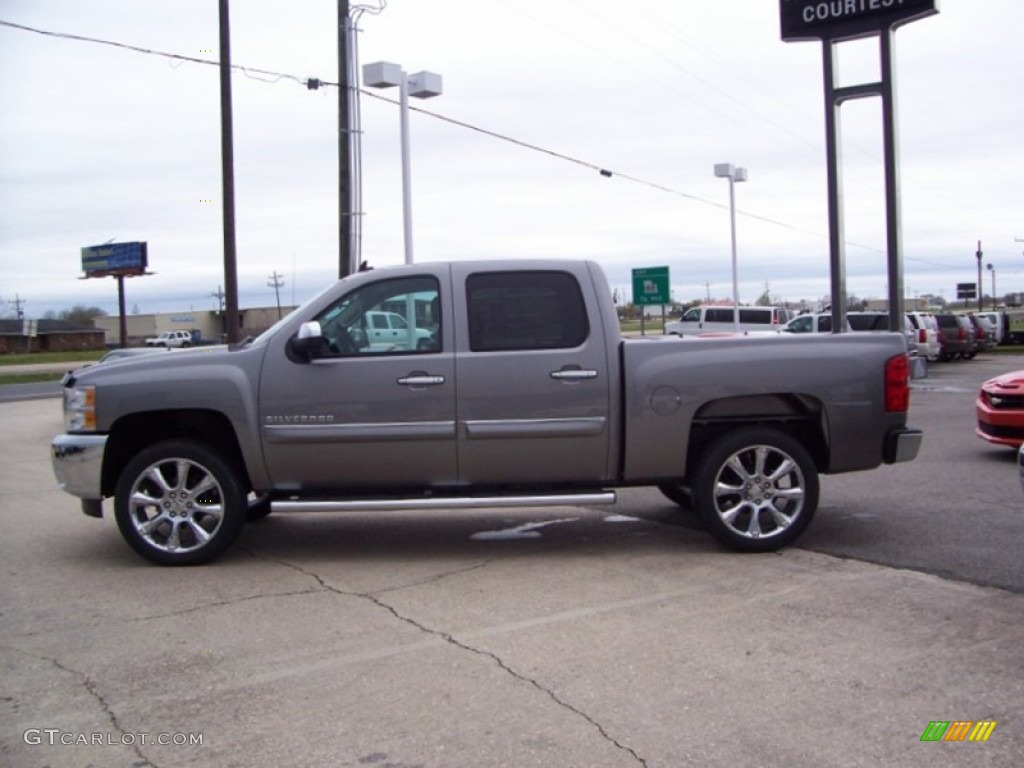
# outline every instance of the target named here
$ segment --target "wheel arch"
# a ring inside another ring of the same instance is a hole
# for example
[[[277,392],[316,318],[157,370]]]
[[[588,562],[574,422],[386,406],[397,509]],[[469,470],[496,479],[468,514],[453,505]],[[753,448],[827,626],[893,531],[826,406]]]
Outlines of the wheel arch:
[[[122,417],[113,424],[109,433],[104,459],[100,490],[105,497],[114,495],[118,478],[128,461],[148,446],[170,439],[191,439],[215,449],[228,463],[234,466],[248,489],[252,486],[235,430],[229,418],[218,411],[203,409],[179,409],[175,410],[137,412]]]
[[[780,393],[722,398],[705,403],[694,414],[687,452],[686,477],[691,477],[705,447],[733,429],[749,427],[770,427],[791,436],[803,445],[810,455],[818,472],[825,473],[830,465],[830,455],[826,411],[820,400],[806,395]]]

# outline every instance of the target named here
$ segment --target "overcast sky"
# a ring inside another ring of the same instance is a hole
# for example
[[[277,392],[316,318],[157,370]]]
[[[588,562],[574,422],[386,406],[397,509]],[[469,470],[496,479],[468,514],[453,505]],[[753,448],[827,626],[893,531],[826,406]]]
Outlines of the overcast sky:
[[[669,266],[675,300],[731,296],[728,183],[712,174],[715,162],[746,166],[750,181],[737,185],[740,300],[751,303],[767,288],[781,300],[820,299],[829,289],[821,44],[781,42],[778,3],[771,0],[651,0],[635,4],[598,0],[390,0],[382,13],[360,16],[360,63],[384,60],[443,75],[444,95],[414,105],[548,152],[544,152],[416,112],[411,115],[413,223],[417,261],[518,256],[595,258],[627,296],[634,267]],[[19,298],[28,317],[82,303],[117,311],[116,282],[111,278],[82,280],[80,248],[109,241],[147,241],[152,276],[126,280],[128,309],[149,312],[217,308],[213,295],[223,283],[218,68],[0,26],[0,315]],[[940,0],[940,14],[900,28],[896,43],[906,293],[955,296],[957,283],[976,281],[978,240],[996,273],[996,294],[1024,290],[1024,4],[1017,0]],[[239,286],[241,306],[273,305],[272,272],[283,278],[282,302],[302,301],[335,278],[338,271],[337,88],[306,89],[305,78],[337,82],[337,4],[329,0],[232,0],[232,63],[295,76],[283,78],[237,72],[233,77]],[[215,61],[218,56],[217,0],[0,0],[0,21]],[[880,103],[871,99],[848,103],[842,111],[848,290],[860,297],[887,296]],[[363,257],[376,267],[403,262],[398,108],[393,103],[363,95]],[[844,85],[878,79],[877,41],[843,44],[840,62]],[[991,271],[984,271],[983,290],[991,293]]]

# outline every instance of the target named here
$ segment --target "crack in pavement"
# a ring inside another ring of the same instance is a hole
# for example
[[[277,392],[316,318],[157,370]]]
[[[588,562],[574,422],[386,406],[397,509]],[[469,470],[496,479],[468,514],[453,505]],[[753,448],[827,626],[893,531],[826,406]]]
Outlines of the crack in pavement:
[[[503,671],[515,679],[528,685],[546,696],[558,706],[572,713],[583,720],[593,728],[609,743],[619,750],[629,755],[641,766],[648,766],[648,762],[631,747],[623,743],[610,734],[604,726],[584,711],[558,696],[553,690],[545,687],[538,681],[513,669],[499,656],[493,652],[472,646],[458,639],[449,633],[429,627],[414,619],[400,613],[396,608],[380,599],[377,593],[364,593],[348,591],[336,588],[328,583],[318,574],[286,561],[268,557],[266,559],[292,569],[314,580],[326,590],[339,595],[367,600],[389,613],[397,619],[421,632],[441,639],[448,644],[460,649],[491,660]],[[482,564],[473,568],[463,569],[463,573],[487,564]],[[432,583],[436,578],[424,583]]]
[[[416,581],[399,584],[375,591],[374,594],[383,594],[426,585],[439,582],[448,578],[481,569],[489,566],[491,561],[483,561],[461,568],[448,571]],[[236,543],[233,547],[254,558],[276,563],[297,571],[306,576],[311,576],[312,574],[291,563],[259,553]],[[338,590],[327,587],[323,588],[331,591],[338,592]],[[345,592],[344,594],[360,595],[360,593],[351,593]],[[302,594],[301,590],[293,594]],[[318,590],[310,590],[311,594]]]
[[[93,680],[85,673],[71,668],[54,658],[15,647],[5,643],[2,647],[51,664],[58,669],[79,678],[84,689],[95,699],[115,730],[122,735],[121,744],[127,746],[133,750],[141,762],[132,763],[134,768],[142,768],[147,765],[151,768],[160,768],[157,764],[153,763],[142,751],[135,739],[126,744],[123,737],[128,733],[120,723],[112,708],[97,688]]]
[[[491,564],[485,561],[473,565],[439,574],[438,575],[415,582],[411,582],[379,590],[373,594],[384,594],[427,585],[439,582],[448,578],[478,570],[489,566]]]

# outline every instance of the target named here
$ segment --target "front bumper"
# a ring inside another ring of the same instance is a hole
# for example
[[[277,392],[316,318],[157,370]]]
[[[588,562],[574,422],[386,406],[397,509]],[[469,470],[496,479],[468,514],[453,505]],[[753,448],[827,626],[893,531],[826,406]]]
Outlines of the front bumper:
[[[98,500],[102,499],[101,488],[101,479],[104,453],[107,440],[107,435],[85,435],[63,434],[54,438],[51,444],[51,457],[53,468],[59,487],[66,492],[85,500]]]
[[[901,427],[890,432],[886,438],[883,459],[886,464],[898,463],[912,461],[917,457],[923,437],[923,431],[908,427]]]
[[[1024,410],[1019,405],[1019,395],[1017,395],[1018,404],[1013,407],[1000,409],[994,408],[987,403],[984,396],[978,398],[975,405],[977,418],[976,435],[987,442],[1017,448],[1024,442]]]

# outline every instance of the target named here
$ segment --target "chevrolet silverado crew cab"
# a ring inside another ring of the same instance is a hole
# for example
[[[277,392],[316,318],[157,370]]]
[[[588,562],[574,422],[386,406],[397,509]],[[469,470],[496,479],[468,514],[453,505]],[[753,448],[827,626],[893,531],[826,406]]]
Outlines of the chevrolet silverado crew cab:
[[[791,542],[807,527],[819,503],[819,474],[862,470],[915,458],[922,434],[906,425],[909,396],[907,349],[902,335],[886,333],[755,337],[622,339],[605,276],[591,261],[510,261],[422,263],[347,276],[255,339],[240,345],[141,357],[81,369],[65,384],[65,432],[52,441],[52,460],[60,487],[81,499],[83,512],[98,518],[107,497],[123,537],[141,555],[162,565],[206,562],[228,548],[245,522],[269,513],[417,508],[426,510],[613,503],[617,487],[655,485],[674,503],[696,507],[717,540],[738,551],[769,551]],[[367,320],[384,311],[405,319],[405,343],[370,344]],[[420,345],[416,329],[431,330],[432,342]]]

